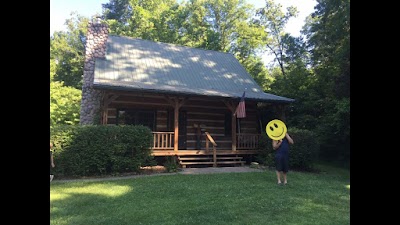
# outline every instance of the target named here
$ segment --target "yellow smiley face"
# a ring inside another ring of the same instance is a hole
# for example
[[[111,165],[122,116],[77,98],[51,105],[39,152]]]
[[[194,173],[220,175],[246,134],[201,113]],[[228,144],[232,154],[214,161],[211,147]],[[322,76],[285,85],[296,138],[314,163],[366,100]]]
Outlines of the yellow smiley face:
[[[284,138],[287,131],[287,127],[286,126],[281,120],[275,119],[271,121],[266,125],[266,132],[269,137],[274,140],[280,140]]]

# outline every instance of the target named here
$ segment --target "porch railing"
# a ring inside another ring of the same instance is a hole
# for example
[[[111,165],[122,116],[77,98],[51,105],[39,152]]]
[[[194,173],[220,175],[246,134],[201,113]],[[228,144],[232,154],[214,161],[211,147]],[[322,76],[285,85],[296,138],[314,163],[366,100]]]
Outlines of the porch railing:
[[[152,132],[153,134],[153,144],[152,149],[157,150],[173,150],[174,148],[174,132]],[[262,135],[258,134],[249,134],[239,133],[241,134],[237,134],[237,142],[236,140],[237,145],[236,149],[241,150],[241,149],[250,150],[254,150],[258,148],[258,143]],[[210,148],[208,147],[210,139],[206,137],[206,149]]]
[[[156,150],[161,149],[163,150],[168,149],[174,149],[174,132],[152,132],[153,134],[153,145],[152,149]]]
[[[261,137],[261,134],[251,134],[239,133],[241,134],[237,134],[237,149],[242,149],[251,150],[256,149],[258,148],[258,144]]]
[[[217,145],[211,135],[207,132],[205,132],[207,138],[206,139],[206,150],[209,151],[209,143],[210,141],[213,146],[213,166],[216,167],[217,167],[216,148]]]

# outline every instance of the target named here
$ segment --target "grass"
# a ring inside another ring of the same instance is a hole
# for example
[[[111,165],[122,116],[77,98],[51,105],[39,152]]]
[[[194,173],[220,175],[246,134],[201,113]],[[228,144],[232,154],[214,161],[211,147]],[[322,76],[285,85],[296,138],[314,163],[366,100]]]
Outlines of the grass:
[[[190,175],[176,174],[161,176],[143,176],[132,179],[97,181],[51,182],[50,189],[50,224],[55,225],[73,224],[78,225],[105,224],[109,225],[134,224],[153,224],[172,225],[187,224],[194,225],[199,224],[204,225],[235,224],[246,225],[269,224],[273,225],[292,224],[300,225],[304,224],[335,225],[341,225],[350,224],[350,176],[348,170],[339,169],[326,165],[318,165],[319,173],[308,173],[292,171],[288,173],[288,185],[279,187],[276,183],[276,176],[274,170],[266,170],[266,172],[206,174]]]

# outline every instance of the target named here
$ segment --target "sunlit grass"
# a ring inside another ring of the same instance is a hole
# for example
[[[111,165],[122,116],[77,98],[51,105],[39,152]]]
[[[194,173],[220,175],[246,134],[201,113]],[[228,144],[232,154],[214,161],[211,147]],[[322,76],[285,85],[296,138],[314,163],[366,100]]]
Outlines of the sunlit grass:
[[[120,185],[112,183],[92,183],[90,184],[82,183],[82,185],[75,186],[68,188],[63,189],[58,192],[50,192],[51,196],[51,200],[62,200],[66,198],[78,195],[86,194],[89,195],[96,195],[106,197],[117,197],[125,194],[132,190],[132,187],[124,185]]]
[[[268,170],[262,173],[236,173],[188,175],[176,174],[165,176],[147,176],[130,179],[106,181],[52,182],[50,189],[50,204],[51,224],[105,224],[109,225],[120,224],[161,224],[165,225],[194,224],[234,224],[247,225],[268,224],[274,225],[289,224],[338,224],[343,225],[350,224],[350,189],[344,187],[349,186],[349,172],[337,171],[333,168],[322,173],[289,172],[288,176],[289,186],[277,186],[275,172]]]

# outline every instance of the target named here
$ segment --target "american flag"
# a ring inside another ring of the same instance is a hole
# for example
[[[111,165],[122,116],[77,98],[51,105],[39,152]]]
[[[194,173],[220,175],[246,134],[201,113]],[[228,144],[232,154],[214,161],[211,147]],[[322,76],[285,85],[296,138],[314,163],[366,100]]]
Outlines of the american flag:
[[[244,118],[246,117],[245,102],[245,92],[244,92],[236,109],[234,114],[238,117],[236,118]]]

